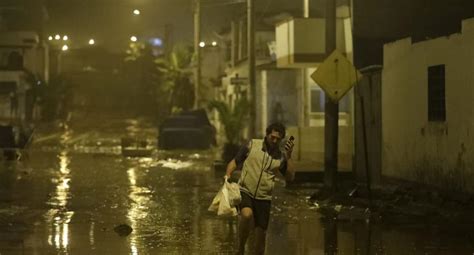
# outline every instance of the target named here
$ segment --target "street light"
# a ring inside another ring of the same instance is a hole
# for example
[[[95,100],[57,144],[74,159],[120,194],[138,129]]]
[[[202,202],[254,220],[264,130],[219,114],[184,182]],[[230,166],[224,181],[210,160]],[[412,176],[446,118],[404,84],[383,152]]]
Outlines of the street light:
[[[198,44],[200,45],[198,46],[202,48],[206,46],[206,43],[202,41]]]
[[[63,45],[62,47],[62,51],[67,51],[69,49],[68,45]]]
[[[49,36],[48,39],[49,41],[53,40],[53,36]]]
[[[95,40],[94,39],[90,39],[88,43],[90,45],[94,45],[95,44]]]
[[[135,42],[139,39],[135,36],[131,36],[130,39],[132,42]]]
[[[215,46],[213,47],[217,46],[217,42],[215,41],[213,41],[212,44],[212,46]]]
[[[58,34],[55,35],[55,40],[60,40],[61,38],[62,37]]]
[[[135,9],[133,12],[134,15],[140,15],[141,12],[139,11],[141,10]]]
[[[69,39],[67,35],[64,35],[63,37],[63,41],[67,41]]]

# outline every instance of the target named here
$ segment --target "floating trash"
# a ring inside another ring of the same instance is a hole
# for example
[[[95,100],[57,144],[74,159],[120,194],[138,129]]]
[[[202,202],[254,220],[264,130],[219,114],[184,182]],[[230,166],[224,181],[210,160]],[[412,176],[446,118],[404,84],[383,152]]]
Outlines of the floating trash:
[[[158,164],[164,167],[169,168],[176,170],[178,169],[187,168],[193,165],[191,162],[184,162],[179,160],[173,159],[169,159],[165,160],[162,160],[158,161]]]
[[[114,231],[120,236],[125,237],[123,236],[128,236],[133,230],[129,225],[125,224],[121,224],[115,227],[114,226]]]
[[[193,154],[189,157],[192,159],[200,159],[201,157],[201,155],[197,153]]]

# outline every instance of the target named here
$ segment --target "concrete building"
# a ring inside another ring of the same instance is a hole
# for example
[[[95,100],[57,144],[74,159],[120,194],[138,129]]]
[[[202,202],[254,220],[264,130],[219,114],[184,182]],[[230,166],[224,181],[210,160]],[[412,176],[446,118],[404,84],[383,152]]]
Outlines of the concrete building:
[[[272,21],[261,20],[256,27],[255,39],[256,45],[255,49],[256,65],[256,88],[255,92],[256,100],[256,135],[261,138],[265,133],[265,128],[269,123],[278,119],[288,126],[296,125],[296,91],[295,87],[297,83],[298,73],[294,70],[284,70],[276,68],[276,60],[273,47],[275,43],[275,33]],[[220,35],[224,41],[223,43],[228,46],[228,60],[225,75],[222,79],[221,87],[219,88],[218,99],[225,101],[232,106],[237,98],[249,96],[248,76],[247,45],[246,33],[247,26],[243,19],[239,19],[231,23],[230,30]],[[231,81],[240,78],[242,82],[236,84]]]
[[[8,32],[2,32],[0,40],[0,67],[3,69],[8,69],[9,62],[11,59],[12,54],[17,54],[21,59],[21,67],[38,76],[47,81],[49,77],[49,68],[48,46],[44,42],[40,40],[40,36],[34,31],[10,31]]]
[[[3,32],[0,42],[0,118],[5,119],[14,119],[25,120],[31,117],[34,98],[31,93],[31,89],[39,84],[33,84],[35,79],[40,79],[45,80],[48,76],[48,56],[47,51],[40,41],[38,35],[34,32],[28,32],[18,31],[16,32]]]
[[[321,87],[312,80],[310,76],[327,57],[325,46],[325,17],[320,17],[291,18],[283,20],[276,24],[276,49],[277,67],[291,69],[298,74],[295,84],[296,104],[293,105],[297,114],[296,124],[289,127],[289,131],[298,141],[294,158],[298,160],[297,167],[302,170],[306,169],[311,170],[322,169],[324,161],[324,116],[325,94]],[[353,94],[351,90],[339,103],[340,107],[339,120],[338,164],[340,169],[352,170],[353,146]],[[350,7],[342,5],[337,8],[336,35],[336,48],[341,52],[351,61],[353,57]]]
[[[294,150],[297,170],[318,170],[322,169],[324,158],[324,91],[309,77],[326,57],[325,48],[325,22],[319,5],[307,6],[306,14],[313,14],[316,18],[301,18],[302,8],[294,12],[289,11],[262,15],[256,25],[256,135],[262,137],[265,133],[265,127],[273,121],[281,121],[287,126],[289,135],[296,136],[297,146]],[[220,34],[227,47],[228,62],[218,95],[220,100],[225,100],[232,105],[236,98],[248,95],[248,87],[246,83],[235,85],[231,81],[238,77],[244,79],[248,77],[247,48],[247,35],[245,19],[236,19],[225,33]],[[339,166],[348,171],[352,170],[353,145],[352,91],[340,101],[339,150]],[[342,6],[337,9],[338,22],[337,39],[338,47],[352,61],[352,44],[350,14],[350,9],[346,6]]]
[[[384,65],[382,77],[382,176],[419,182],[453,190],[474,191],[474,75],[474,19],[463,20],[461,33],[429,40],[413,43],[411,37],[384,45]]]
[[[32,84],[37,80],[49,81],[49,55],[48,46],[42,40],[44,24],[48,17],[48,14],[43,0],[5,0],[0,2],[0,106],[0,119],[6,119],[28,120],[32,115],[32,110],[35,100],[31,88],[40,84]]]

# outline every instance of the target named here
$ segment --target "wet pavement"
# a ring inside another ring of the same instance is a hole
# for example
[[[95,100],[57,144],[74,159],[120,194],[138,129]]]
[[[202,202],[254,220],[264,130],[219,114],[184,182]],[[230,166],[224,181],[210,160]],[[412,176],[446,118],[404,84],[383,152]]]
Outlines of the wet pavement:
[[[216,152],[212,150],[204,151],[154,151],[151,157],[129,158],[121,156],[120,138],[125,136],[138,137],[155,145],[157,130],[151,119],[122,116],[96,116],[75,116],[67,125],[43,125],[38,128],[35,141],[27,156],[20,162],[1,162],[0,171],[0,254],[218,254],[234,254],[237,236],[237,220],[219,218],[206,210],[220,186],[223,173],[215,171],[211,168]],[[374,224],[369,221],[326,221],[307,200],[315,189],[298,187],[286,189],[278,182],[273,203],[266,254],[474,254],[472,229],[471,225],[413,224]],[[115,228],[121,224],[129,225],[133,231],[128,235],[120,236]]]
[[[272,208],[267,246],[267,254],[307,254],[370,255],[403,255],[407,254],[416,255],[474,255],[474,224],[468,223],[443,221],[433,222],[418,218],[401,217],[394,221],[385,219],[374,219],[370,216],[366,217],[357,217],[356,221],[346,217],[340,217],[342,213],[334,217],[324,216],[318,212],[318,208],[310,199],[317,187],[308,188],[303,186],[290,188],[284,188],[284,183],[277,183]]]
[[[149,140],[152,144],[156,143],[156,129],[149,119],[125,119],[81,118],[81,120],[56,128],[40,128],[35,142],[29,153],[28,159],[19,163],[4,163],[0,170],[0,254],[216,254],[218,250],[231,252],[236,234],[236,220],[219,219],[206,210],[221,183],[221,175],[216,177],[211,167],[213,151],[156,152],[150,158],[126,158],[120,154],[120,138],[124,136],[137,136]],[[119,224],[127,224],[133,229],[132,233],[123,238],[113,230]]]

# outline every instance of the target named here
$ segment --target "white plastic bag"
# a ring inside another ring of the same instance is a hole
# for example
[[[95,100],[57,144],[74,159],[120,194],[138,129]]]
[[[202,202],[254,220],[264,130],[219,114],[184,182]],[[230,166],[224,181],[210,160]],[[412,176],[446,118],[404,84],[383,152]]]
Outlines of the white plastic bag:
[[[226,180],[224,185],[226,186],[228,192],[228,196],[229,202],[232,207],[235,207],[239,205],[241,201],[240,187],[239,184],[235,183],[230,183]]]
[[[237,216],[237,211],[235,207],[241,201],[239,184],[233,183],[229,183],[226,179],[220,190],[214,198],[211,204],[208,209],[209,211],[216,212],[218,216]]]

